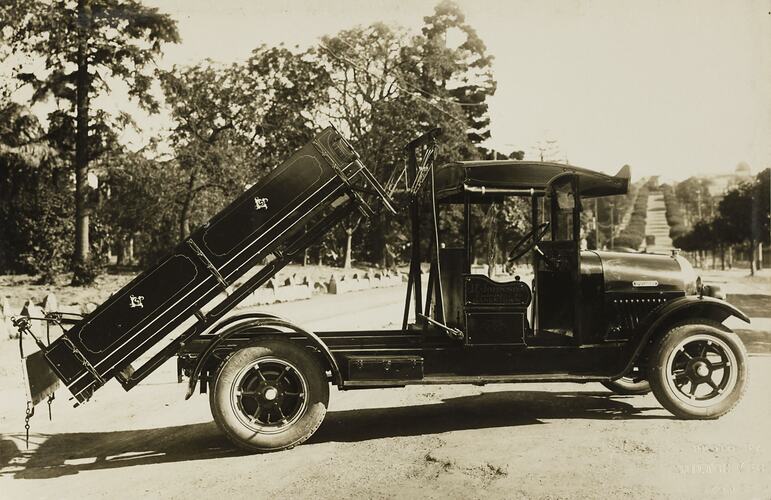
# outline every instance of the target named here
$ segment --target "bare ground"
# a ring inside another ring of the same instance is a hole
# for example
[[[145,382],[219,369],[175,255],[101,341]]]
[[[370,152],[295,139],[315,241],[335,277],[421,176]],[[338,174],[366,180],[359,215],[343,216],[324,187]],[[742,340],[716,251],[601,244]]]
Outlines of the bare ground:
[[[771,433],[768,422],[771,406],[766,382],[771,376],[771,356],[750,357],[750,384],[745,398],[732,413],[716,421],[676,421],[650,396],[613,396],[598,384],[508,384],[485,386],[419,386],[402,389],[332,392],[329,412],[318,432],[308,443],[286,452],[247,456],[234,449],[212,424],[205,395],[183,402],[184,386],[177,384],[173,362],[168,363],[143,384],[127,394],[114,382],[102,389],[84,407],[72,408],[62,390],[54,404],[54,421],[48,422],[45,405],[40,405],[32,422],[30,450],[25,450],[23,435],[23,401],[15,343],[2,341],[0,349],[0,457],[0,496],[7,498],[188,498],[192,497],[309,498],[382,498],[405,497],[444,498],[771,498]],[[319,297],[310,301],[272,305],[265,309],[291,317],[313,329],[391,327],[399,322],[403,298],[397,289],[381,289],[358,294]],[[753,282],[751,288],[729,287],[728,292],[752,305],[762,325],[771,315],[747,295],[769,295],[768,287]],[[762,339],[768,332],[749,330]]]

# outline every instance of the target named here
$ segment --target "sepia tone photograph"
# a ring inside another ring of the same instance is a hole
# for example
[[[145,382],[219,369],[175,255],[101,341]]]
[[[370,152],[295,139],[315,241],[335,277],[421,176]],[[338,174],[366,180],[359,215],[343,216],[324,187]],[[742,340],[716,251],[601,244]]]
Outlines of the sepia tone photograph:
[[[771,0],[652,0],[0,0],[0,497],[11,499],[187,499],[191,498],[386,499],[762,499],[771,495],[771,184]]]

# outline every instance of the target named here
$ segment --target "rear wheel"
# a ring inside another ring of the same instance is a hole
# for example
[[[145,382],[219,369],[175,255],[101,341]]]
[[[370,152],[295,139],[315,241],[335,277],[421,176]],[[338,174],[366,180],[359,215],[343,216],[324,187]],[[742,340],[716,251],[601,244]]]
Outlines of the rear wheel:
[[[653,392],[661,405],[678,417],[689,419],[712,419],[720,417],[729,411],[739,402],[745,391],[747,378],[746,351],[740,340],[731,331],[726,331],[722,325],[710,323],[679,325],[669,330],[655,345],[649,377]]]
[[[611,381],[604,381],[600,383],[613,392],[620,395],[643,395],[649,393],[651,390],[650,384],[639,368],[634,368],[628,375]]]
[[[215,421],[224,434],[239,447],[252,451],[275,451],[290,448],[307,440],[318,428],[325,415],[329,399],[329,387],[324,370],[319,362],[309,350],[295,343],[279,340],[265,340],[260,345],[241,349],[230,356],[221,367],[210,395],[210,406]]]

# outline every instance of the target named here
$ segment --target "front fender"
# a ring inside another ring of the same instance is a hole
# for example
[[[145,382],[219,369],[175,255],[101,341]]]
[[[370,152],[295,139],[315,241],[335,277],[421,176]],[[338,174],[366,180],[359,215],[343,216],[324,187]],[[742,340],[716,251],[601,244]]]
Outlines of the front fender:
[[[634,336],[638,341],[627,365],[618,377],[623,376],[631,370],[644,350],[657,334],[667,327],[691,319],[707,319],[722,323],[726,318],[734,316],[749,324],[751,319],[740,310],[726,301],[711,297],[690,295],[676,298],[664,304],[651,312],[638,328],[638,333]]]
[[[193,371],[190,376],[188,388],[185,399],[189,399],[192,395],[204,366],[215,349],[229,338],[237,334],[247,333],[254,336],[277,335],[287,335],[298,334],[302,336],[321,352],[331,368],[333,380],[338,387],[342,387],[342,376],[338,364],[326,344],[313,332],[302,328],[280,317],[262,313],[249,313],[232,317],[213,328],[209,333],[217,335],[201,354]],[[287,329],[291,332],[286,332],[279,329]]]

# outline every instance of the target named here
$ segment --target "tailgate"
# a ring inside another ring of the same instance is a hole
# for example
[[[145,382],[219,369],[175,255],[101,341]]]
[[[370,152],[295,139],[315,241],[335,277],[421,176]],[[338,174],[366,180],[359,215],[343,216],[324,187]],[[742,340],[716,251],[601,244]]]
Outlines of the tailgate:
[[[22,358],[22,370],[24,377],[27,399],[34,406],[49,396],[57,390],[60,384],[59,380],[46,361],[44,355],[44,351],[39,351]]]

